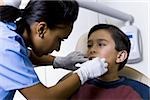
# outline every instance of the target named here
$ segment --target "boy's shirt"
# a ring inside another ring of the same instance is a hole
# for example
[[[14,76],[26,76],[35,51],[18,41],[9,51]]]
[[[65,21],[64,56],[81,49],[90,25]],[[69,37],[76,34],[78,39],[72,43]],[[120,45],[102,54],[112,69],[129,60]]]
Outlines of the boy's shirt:
[[[120,79],[116,81],[109,82],[105,82],[97,79],[93,79],[88,81],[82,86],[81,87],[71,98],[71,100],[149,100],[149,93],[150,87],[147,86],[137,81],[129,79],[125,77],[120,77]]]

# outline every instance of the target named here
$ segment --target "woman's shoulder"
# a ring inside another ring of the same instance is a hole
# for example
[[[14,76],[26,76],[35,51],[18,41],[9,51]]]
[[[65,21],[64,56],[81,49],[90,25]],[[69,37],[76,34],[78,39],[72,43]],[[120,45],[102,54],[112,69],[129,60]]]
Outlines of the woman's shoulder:
[[[22,37],[14,31],[15,29],[15,24],[11,23],[10,24],[6,23],[8,24],[0,22],[0,31],[1,29],[0,34],[0,44],[3,44],[0,46],[1,50],[5,51],[9,50],[17,52],[24,51],[26,51],[26,49],[24,41]]]

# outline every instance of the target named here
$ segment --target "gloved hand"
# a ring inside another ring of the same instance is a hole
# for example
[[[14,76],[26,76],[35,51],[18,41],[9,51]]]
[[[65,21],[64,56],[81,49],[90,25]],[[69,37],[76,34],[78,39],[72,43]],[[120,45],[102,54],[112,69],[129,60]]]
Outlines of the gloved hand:
[[[78,51],[75,51],[70,53],[65,57],[57,57],[54,59],[53,66],[55,68],[61,68],[71,70],[75,70],[78,68],[74,66],[76,65],[74,64],[81,63],[82,63],[88,60],[89,59],[85,57],[85,55]]]
[[[104,61],[106,60],[103,58],[101,59],[97,57],[92,60],[90,60],[82,64],[81,64],[77,66],[81,67],[72,73],[77,73],[80,78],[81,82],[81,84],[85,84],[83,83],[89,79],[101,76],[102,75],[109,70],[107,68],[108,64]]]

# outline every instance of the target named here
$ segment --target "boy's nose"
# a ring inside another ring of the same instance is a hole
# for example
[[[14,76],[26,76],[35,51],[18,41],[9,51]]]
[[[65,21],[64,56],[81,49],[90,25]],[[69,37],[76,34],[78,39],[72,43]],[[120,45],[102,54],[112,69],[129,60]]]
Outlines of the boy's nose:
[[[96,47],[92,47],[90,50],[90,54],[93,54],[97,52],[97,48]]]

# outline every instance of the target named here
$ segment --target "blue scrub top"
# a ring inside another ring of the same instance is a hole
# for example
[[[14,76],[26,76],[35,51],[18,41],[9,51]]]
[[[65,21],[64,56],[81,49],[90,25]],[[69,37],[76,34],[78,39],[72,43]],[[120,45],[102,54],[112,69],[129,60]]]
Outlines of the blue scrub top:
[[[12,30],[15,30],[16,28],[14,23],[5,24],[2,22],[0,22],[0,100],[13,100],[14,95],[16,90],[32,86],[39,83],[40,82],[38,77],[34,70],[33,66],[31,62],[28,57],[27,47],[26,47],[24,42],[21,36]]]

